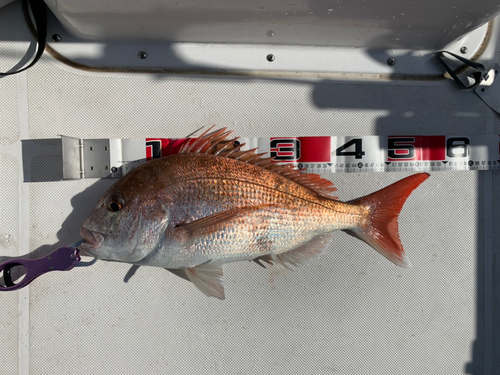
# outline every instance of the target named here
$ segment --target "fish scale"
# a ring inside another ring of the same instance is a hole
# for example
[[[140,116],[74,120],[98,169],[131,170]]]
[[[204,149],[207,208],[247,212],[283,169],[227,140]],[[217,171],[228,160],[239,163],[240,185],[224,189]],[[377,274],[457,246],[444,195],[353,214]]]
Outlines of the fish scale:
[[[331,182],[313,174],[304,174],[289,165],[279,165],[273,159],[260,156],[253,150],[241,151],[241,147],[228,137],[230,132],[223,129],[206,133],[196,140],[188,140],[177,155],[151,161],[141,165],[125,176],[106,192],[82,227],[81,234],[85,241],[79,249],[100,258],[185,271],[187,277],[206,295],[224,298],[224,289],[222,285],[222,263],[254,259],[258,262],[279,263],[287,267],[304,263],[322,253],[327,246],[334,231],[342,230],[365,242],[397,265],[409,268],[410,264],[399,239],[397,218],[406,199],[429,175],[422,173],[411,176],[370,195],[350,202],[343,202],[330,195],[336,190]]]
[[[274,210],[273,215],[280,216],[281,220],[273,220],[269,218],[270,213],[262,212],[247,216],[238,223],[234,224],[229,228],[224,228],[202,239],[197,239],[187,248],[183,249],[178,255],[174,256],[170,245],[171,241],[168,237],[158,250],[160,252],[170,253],[173,258],[173,262],[165,265],[166,268],[176,268],[191,267],[215,259],[220,260],[224,263],[232,261],[253,259],[259,256],[273,254],[278,254],[297,247],[305,243],[314,236],[315,231],[298,229],[299,224],[308,225],[307,220],[301,220],[292,214],[283,212],[286,210]],[[263,252],[259,242],[263,238],[270,244]],[[284,231],[279,229],[285,225],[291,226],[292,230]],[[292,236],[290,232],[294,232]]]
[[[214,179],[209,170],[203,170],[204,178],[196,178],[190,179],[191,173],[187,173],[187,179],[181,184],[181,188],[171,190],[179,199],[173,207],[171,222],[174,226],[182,222],[186,211],[191,213],[190,222],[236,207],[242,207],[248,205],[269,204],[273,206],[264,213],[258,213],[255,218],[247,218],[247,222],[243,224],[243,228],[235,233],[226,228],[223,232],[217,232],[217,236],[209,237],[208,242],[194,242],[188,254],[198,254],[198,259],[194,256],[189,258],[190,265],[197,264],[213,259],[231,259],[235,257],[242,259],[252,259],[255,255],[278,254],[297,247],[305,243],[315,235],[351,227],[359,220],[358,207],[346,205],[342,202],[335,202],[317,195],[311,195],[310,191],[292,181],[280,178],[280,181],[271,181],[275,186],[279,186],[282,191],[266,186],[262,186],[262,178],[256,182],[238,180],[242,167],[247,167],[243,163],[230,159],[222,159],[219,164],[223,166],[227,165],[225,179]],[[264,236],[272,239],[272,248],[265,254],[254,249],[259,239]],[[245,227],[254,225],[259,222],[265,233],[257,231],[243,231]],[[170,241],[166,237],[159,251],[167,251]],[[166,267],[175,268],[188,265],[171,263]],[[214,157],[207,155],[199,155],[200,160]],[[251,244],[252,247],[240,246],[241,241]],[[182,207],[182,211],[176,215],[175,207]],[[255,178],[250,172],[246,177]],[[194,174],[199,175],[199,171],[195,169]],[[208,247],[210,251],[201,251]],[[244,232],[246,239],[241,238]],[[201,167],[202,162],[196,167]],[[178,256],[175,261],[180,261]],[[218,169],[213,173],[219,173]]]

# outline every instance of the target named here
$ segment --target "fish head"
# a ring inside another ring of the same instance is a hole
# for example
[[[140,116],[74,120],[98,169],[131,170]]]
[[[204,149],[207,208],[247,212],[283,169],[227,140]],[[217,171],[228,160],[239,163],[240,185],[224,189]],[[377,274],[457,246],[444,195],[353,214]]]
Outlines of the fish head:
[[[103,195],[88,218],[84,222],[80,231],[80,235],[85,241],[78,248],[88,254],[97,258],[132,263],[136,263],[155,250],[169,222],[170,212],[161,201],[157,190],[143,183],[134,184],[134,181],[124,178]]]

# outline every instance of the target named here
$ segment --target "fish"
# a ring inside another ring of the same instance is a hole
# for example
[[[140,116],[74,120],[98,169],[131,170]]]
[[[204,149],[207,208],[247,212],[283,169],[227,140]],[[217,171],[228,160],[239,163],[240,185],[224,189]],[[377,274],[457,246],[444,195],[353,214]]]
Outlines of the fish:
[[[198,137],[186,141],[177,154],[146,162],[121,178],[103,195],[81,227],[80,234],[84,241],[78,248],[95,258],[129,263],[141,266],[154,266],[185,273],[186,277],[205,295],[225,299],[222,264],[240,261],[253,261],[264,267],[271,264],[279,264],[291,269],[320,256],[328,246],[335,231],[343,231],[366,243],[396,265],[409,268],[411,264],[403,248],[398,231],[398,217],[405,202],[412,192],[429,177],[429,173],[417,173],[364,197],[345,202],[333,195],[337,189],[332,182],[316,174],[305,173],[292,165],[280,163],[255,149],[244,150],[230,130],[210,128]]]

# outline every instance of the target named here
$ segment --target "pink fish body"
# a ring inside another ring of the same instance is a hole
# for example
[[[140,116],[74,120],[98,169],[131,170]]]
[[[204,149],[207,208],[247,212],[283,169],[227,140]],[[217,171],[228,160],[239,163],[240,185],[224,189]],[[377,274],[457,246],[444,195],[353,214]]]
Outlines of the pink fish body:
[[[106,192],[82,227],[80,234],[86,241],[79,248],[98,258],[174,269],[182,269],[190,280],[205,294],[223,299],[222,264],[235,261],[254,260],[260,264],[264,262],[297,265],[321,254],[327,246],[334,231],[342,230],[366,242],[391,261],[400,266],[411,267],[399,239],[397,218],[407,197],[430,175],[426,173],[415,174],[368,196],[349,202],[343,202],[330,195],[336,190],[331,182],[313,174],[304,174],[288,165],[279,165],[270,158],[264,158],[253,150],[243,151],[227,138],[231,132],[222,129],[208,134],[204,134],[194,142],[185,144],[179,154],[145,163],[125,176]]]

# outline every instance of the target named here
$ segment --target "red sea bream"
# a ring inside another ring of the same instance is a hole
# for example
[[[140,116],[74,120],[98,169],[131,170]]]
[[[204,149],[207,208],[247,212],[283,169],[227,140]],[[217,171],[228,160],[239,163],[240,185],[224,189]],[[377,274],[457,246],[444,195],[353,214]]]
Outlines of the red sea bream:
[[[411,267],[399,238],[397,218],[407,198],[429,175],[425,173],[415,174],[367,196],[345,203],[330,195],[337,190],[331,182],[315,174],[305,174],[289,165],[282,165],[251,150],[242,151],[241,146],[228,138],[231,132],[222,129],[201,135],[196,141],[186,142],[179,154],[147,162],[127,174],[105,193],[83,225],[80,234],[85,240],[80,249],[97,258],[174,269],[183,269],[190,280],[206,295],[224,299],[222,264],[230,262],[253,260],[259,263],[279,263],[285,266],[300,264],[320,255],[328,245],[334,231],[342,230],[365,242],[398,266]]]

